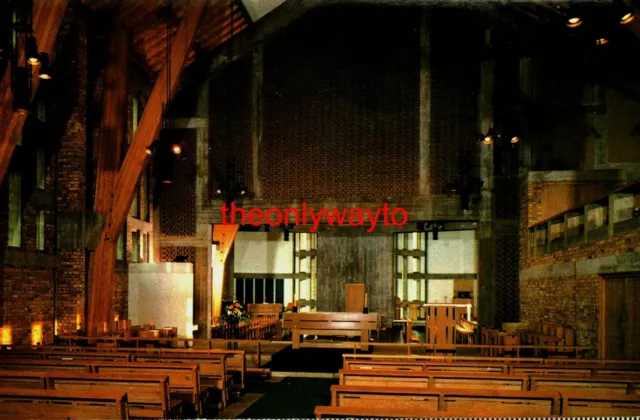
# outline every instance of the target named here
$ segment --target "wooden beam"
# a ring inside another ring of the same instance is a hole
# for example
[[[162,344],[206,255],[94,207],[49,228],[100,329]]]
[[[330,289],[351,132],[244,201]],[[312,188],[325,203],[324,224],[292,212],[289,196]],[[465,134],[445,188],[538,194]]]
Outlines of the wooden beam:
[[[8,68],[0,84],[0,183],[1,185],[7,172],[12,155],[23,128],[26,118],[26,114],[13,111],[13,95],[11,89],[11,75]],[[57,34],[68,6],[68,0],[34,0],[33,11],[34,20],[33,24],[34,32],[40,51],[51,54]],[[35,94],[39,85],[39,66],[33,66],[32,99]]]
[[[128,81],[131,38],[129,29],[122,27],[116,27],[112,33],[109,45],[108,60],[105,72],[102,119],[98,155],[94,211],[108,215],[115,192],[115,185],[120,166],[122,151],[128,118]],[[96,307],[95,299],[103,299],[107,296],[113,296],[114,277],[117,249],[115,241],[102,241],[94,252],[90,259],[89,268],[89,278],[99,280],[88,282],[89,307]],[[87,332],[91,335],[93,329],[98,328],[96,323],[87,323]]]
[[[91,257],[97,261],[91,261],[95,266],[95,276],[89,278],[89,292],[87,318],[87,325],[93,326],[100,322],[109,321],[113,297],[113,276],[105,275],[104,268],[112,267],[110,247],[114,246],[123,227],[133,200],[140,177],[148,163],[148,156],[145,149],[150,146],[159,134],[161,123],[163,106],[175,93],[187,58],[192,47],[200,20],[206,5],[203,0],[189,0],[178,30],[172,41],[171,70],[171,79],[167,81],[167,68],[163,69],[155,83],[137,130],[130,145],[123,163],[118,173],[115,189],[116,193],[111,203],[110,210],[107,214],[107,225],[102,235],[96,251]]]
[[[213,241],[216,245],[216,252],[213,259],[213,277],[212,300],[212,307],[213,317],[219,317],[221,308],[222,301],[224,272],[225,263],[239,229],[239,225],[234,225],[216,224],[213,228]]]

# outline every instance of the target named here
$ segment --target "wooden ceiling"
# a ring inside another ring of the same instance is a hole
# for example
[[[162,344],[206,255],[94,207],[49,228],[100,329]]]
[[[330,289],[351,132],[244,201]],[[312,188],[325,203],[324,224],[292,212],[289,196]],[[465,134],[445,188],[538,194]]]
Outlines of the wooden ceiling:
[[[104,13],[105,17],[109,19],[114,18],[116,24],[124,25],[132,29],[134,53],[145,61],[149,68],[157,73],[163,68],[166,62],[167,36],[169,26],[171,32],[174,36],[188,0],[170,0],[176,19],[172,19],[170,14],[162,12],[167,9],[168,0],[81,0],[91,10],[98,13]],[[240,1],[224,0],[195,0],[206,1],[208,5],[196,35],[195,47],[211,51],[249,26],[250,21]],[[187,66],[195,59],[195,50],[190,52]]]

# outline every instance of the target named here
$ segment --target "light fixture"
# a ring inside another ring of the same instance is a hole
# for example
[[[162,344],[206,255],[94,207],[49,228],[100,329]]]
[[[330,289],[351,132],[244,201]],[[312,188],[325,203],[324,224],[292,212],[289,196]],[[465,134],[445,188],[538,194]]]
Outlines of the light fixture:
[[[566,26],[570,28],[575,28],[579,27],[582,23],[582,19],[579,17],[575,16],[570,18],[567,20]]]
[[[152,149],[150,148],[152,147],[147,147],[145,150],[145,152],[146,154],[151,156],[153,153]]]
[[[628,12],[623,15],[620,20],[620,24],[624,25],[629,23],[633,21],[635,18],[635,14],[632,10],[631,12]]]
[[[596,40],[596,45],[600,46],[608,44],[609,42],[608,38],[602,37],[597,39]]]
[[[17,67],[12,71],[14,72],[13,89],[13,109],[22,114],[28,114],[31,100],[31,76],[29,67]]]
[[[30,65],[38,65],[40,62],[40,58],[38,53],[38,49],[37,45],[36,40],[33,36],[29,35],[26,39],[25,44],[25,49],[27,60]]]
[[[173,154],[178,155],[180,155],[182,152],[182,145],[179,143],[174,143],[171,148]]]
[[[513,136],[511,139],[511,144],[515,144],[519,142],[520,140],[518,136]]]
[[[492,144],[494,136],[493,129],[494,128],[490,128],[487,133],[483,136],[482,141],[484,144],[488,145]]]
[[[41,53],[40,57],[40,61],[41,65],[39,71],[39,78],[45,80],[49,80],[52,78],[51,73],[49,59],[49,55],[46,53]]]

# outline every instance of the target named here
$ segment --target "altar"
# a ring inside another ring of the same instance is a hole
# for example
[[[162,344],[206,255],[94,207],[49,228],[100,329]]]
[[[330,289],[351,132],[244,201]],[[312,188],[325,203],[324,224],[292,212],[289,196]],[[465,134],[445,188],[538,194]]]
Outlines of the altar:
[[[425,326],[426,344],[447,345],[455,345],[457,328],[462,318],[471,322],[472,304],[428,303],[424,304],[416,302],[408,305],[407,312],[404,319],[396,319],[392,322],[396,325],[402,325],[407,343],[412,340],[413,328],[417,326]]]

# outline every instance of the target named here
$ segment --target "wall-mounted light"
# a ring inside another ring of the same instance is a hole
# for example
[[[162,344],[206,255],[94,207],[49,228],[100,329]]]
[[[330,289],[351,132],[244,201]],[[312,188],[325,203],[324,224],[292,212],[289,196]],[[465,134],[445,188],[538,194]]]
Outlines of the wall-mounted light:
[[[510,141],[512,145],[513,144],[517,144],[520,140],[521,139],[517,136],[513,136]]]
[[[490,128],[487,133],[483,135],[482,142],[487,145],[488,145],[492,144],[494,137],[494,133],[493,128]]]
[[[605,45],[609,43],[609,39],[605,37],[601,37],[597,39],[596,40],[596,45],[601,46]]]
[[[583,22],[581,18],[576,16],[572,16],[574,17],[570,17],[567,21],[566,26],[570,28],[576,28],[582,25]]]
[[[635,10],[633,7],[627,4],[623,1],[619,1],[615,3],[615,13],[619,18],[619,22],[621,25],[625,25],[635,20],[636,15]]]
[[[51,73],[49,58],[49,55],[46,53],[41,53],[40,56],[40,63],[41,63],[39,71],[39,78],[45,80],[49,80],[52,78]]]
[[[181,144],[179,143],[174,143],[171,148],[173,154],[178,155],[179,155],[182,153],[183,149]]]
[[[36,65],[40,63],[40,57],[38,53],[38,49],[36,39],[30,35],[26,37],[25,44],[25,49],[27,60],[30,65]]]

